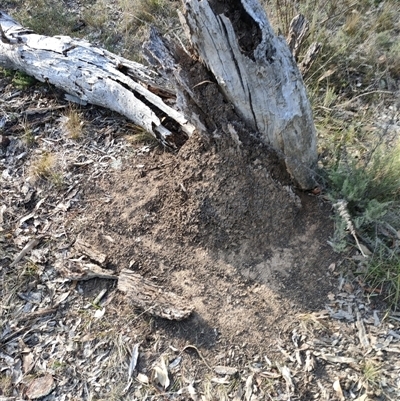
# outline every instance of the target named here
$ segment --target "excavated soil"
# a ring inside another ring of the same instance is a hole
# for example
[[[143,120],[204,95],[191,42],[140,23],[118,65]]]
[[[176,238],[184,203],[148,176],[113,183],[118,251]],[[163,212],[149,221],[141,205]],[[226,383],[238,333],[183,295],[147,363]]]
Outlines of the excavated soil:
[[[156,148],[148,155],[136,155],[121,169],[88,184],[84,191],[85,218],[71,221],[74,231],[87,241],[110,256],[110,267],[118,270],[129,268],[184,297],[195,309],[193,316],[183,323],[166,323],[160,320],[156,322],[173,336],[178,336],[198,346],[213,347],[217,341],[266,347],[273,342],[297,312],[323,309],[332,284],[328,268],[337,258],[327,243],[332,231],[332,223],[329,218],[329,206],[316,197],[303,193],[296,194],[291,186],[279,183],[288,179],[275,157],[261,147],[239,148],[229,143],[222,145],[205,143],[200,137],[192,137],[176,156]]]

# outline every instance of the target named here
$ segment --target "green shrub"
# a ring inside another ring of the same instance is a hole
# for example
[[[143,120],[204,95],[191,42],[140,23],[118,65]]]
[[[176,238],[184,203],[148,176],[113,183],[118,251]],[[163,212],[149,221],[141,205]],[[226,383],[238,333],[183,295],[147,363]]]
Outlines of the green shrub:
[[[342,202],[346,210],[344,214],[338,207],[335,216],[335,232],[331,242],[335,250],[340,252],[346,250],[350,242],[355,241],[361,252],[369,254],[366,265],[366,278],[372,286],[384,288],[391,304],[396,307],[400,298],[400,179],[400,146],[391,147],[381,144],[365,154],[361,160],[355,159],[344,153],[336,165],[328,168],[329,196],[334,203]]]

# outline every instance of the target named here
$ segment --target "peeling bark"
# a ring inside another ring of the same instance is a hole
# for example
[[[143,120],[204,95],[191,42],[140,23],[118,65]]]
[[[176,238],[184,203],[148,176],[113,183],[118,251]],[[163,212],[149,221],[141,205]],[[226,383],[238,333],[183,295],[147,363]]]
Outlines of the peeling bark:
[[[293,55],[296,60],[297,60],[300,50],[301,46],[303,42],[306,37],[309,30],[309,23],[303,15],[300,14],[293,18],[290,24],[289,31],[286,40],[288,44],[289,48]]]
[[[127,269],[121,271],[118,282],[118,290],[126,294],[132,305],[143,310],[150,315],[156,316],[171,320],[183,320],[190,316],[194,308],[189,304],[187,300],[171,292],[167,291],[160,287]]]

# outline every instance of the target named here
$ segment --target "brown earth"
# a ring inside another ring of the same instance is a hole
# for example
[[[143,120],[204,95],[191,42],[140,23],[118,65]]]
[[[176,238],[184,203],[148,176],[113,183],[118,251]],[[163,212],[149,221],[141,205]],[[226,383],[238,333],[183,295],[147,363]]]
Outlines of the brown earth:
[[[176,156],[156,149],[147,156],[135,156],[123,168],[88,184],[84,191],[84,222],[72,220],[73,231],[95,247],[110,255],[110,267],[119,270],[129,268],[184,297],[195,309],[194,316],[184,323],[157,322],[169,331],[198,346],[213,347],[217,340],[234,344],[247,343],[257,347],[269,345],[298,312],[323,309],[327,295],[332,289],[331,277],[328,267],[337,259],[327,242],[332,232],[332,223],[329,217],[329,206],[320,199],[304,193],[296,194],[290,186],[282,185],[277,179],[285,175],[275,158],[262,148],[240,149],[231,145],[207,145],[199,138],[191,138]]]

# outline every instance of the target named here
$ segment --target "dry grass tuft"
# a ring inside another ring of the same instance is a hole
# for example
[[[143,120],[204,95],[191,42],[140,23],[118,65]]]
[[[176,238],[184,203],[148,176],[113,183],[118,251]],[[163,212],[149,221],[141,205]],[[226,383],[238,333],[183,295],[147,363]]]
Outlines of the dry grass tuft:
[[[82,138],[84,125],[83,114],[78,111],[75,107],[71,106],[67,112],[62,120],[62,126],[68,137],[75,140],[78,140]]]
[[[44,152],[32,162],[29,170],[31,175],[34,180],[43,180],[52,184],[57,187],[62,187],[63,183],[63,176],[57,163],[57,158],[55,154],[48,152]]]
[[[18,22],[32,29],[38,34],[51,35],[51,36],[63,34],[67,35],[71,34],[75,25],[77,20],[77,16],[69,12],[67,7],[61,2],[57,0],[25,0],[23,6],[17,8],[18,16]]]

